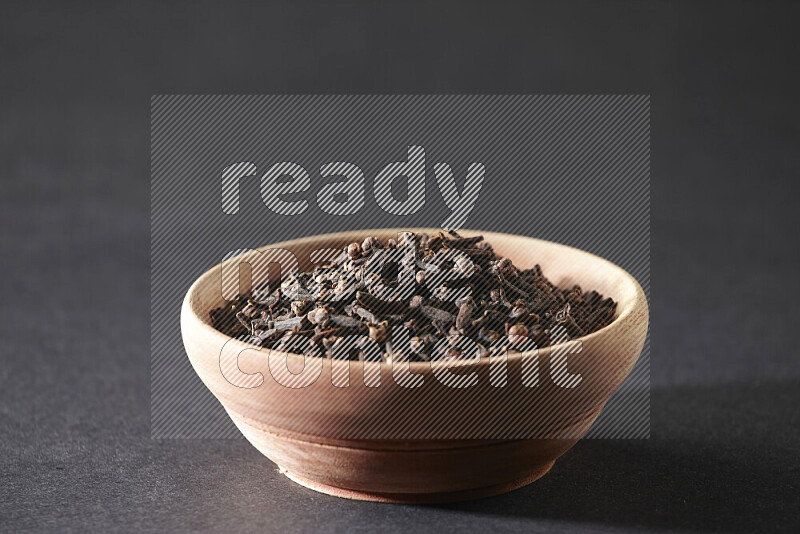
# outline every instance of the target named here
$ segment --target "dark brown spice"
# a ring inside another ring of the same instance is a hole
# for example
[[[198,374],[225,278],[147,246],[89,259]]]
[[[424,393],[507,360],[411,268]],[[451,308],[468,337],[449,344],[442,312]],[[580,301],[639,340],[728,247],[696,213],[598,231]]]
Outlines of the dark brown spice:
[[[303,343],[318,347],[325,356],[352,359],[373,359],[375,343],[385,359],[393,353],[395,357],[415,361],[427,361],[434,357],[457,357],[463,354],[463,338],[471,339],[482,358],[504,348],[524,350],[532,343],[541,348],[561,340],[550,337],[553,331],[565,332],[572,338],[584,336],[608,325],[614,318],[617,303],[593,290],[584,293],[579,285],[560,289],[545,278],[540,266],[519,270],[509,259],[498,256],[482,236],[464,237],[452,230],[434,235],[404,233],[384,244],[374,236],[349,244],[336,260],[311,272],[290,274],[277,288],[260,287],[209,313],[212,326],[231,337],[249,335],[252,343],[277,350],[299,350]],[[391,339],[395,328],[407,329],[401,339]],[[356,344],[345,342],[348,337],[358,338]],[[439,341],[445,342],[445,349],[438,350]],[[416,251],[408,247],[412,242],[416,242]],[[404,338],[408,347],[400,347]]]

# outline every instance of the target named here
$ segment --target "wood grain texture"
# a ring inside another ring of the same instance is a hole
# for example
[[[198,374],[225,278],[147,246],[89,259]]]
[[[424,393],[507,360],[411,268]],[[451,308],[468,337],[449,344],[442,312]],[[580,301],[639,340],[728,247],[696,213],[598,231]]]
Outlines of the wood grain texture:
[[[367,387],[360,378],[360,365],[351,367],[350,387],[337,389],[330,382],[331,360],[323,359],[320,378],[304,389],[291,389],[278,384],[270,375],[268,352],[231,339],[209,326],[208,311],[222,303],[219,266],[202,275],[187,292],[180,321],[186,351],[199,377],[220,401],[247,439],[285,472],[315,489],[352,498],[406,502],[439,501],[493,494],[541,476],[555,460],[583,436],[639,358],[648,327],[648,306],[639,284],[621,268],[592,254],[551,242],[499,233],[481,232],[499,254],[510,258],[521,269],[539,263],[547,276],[559,286],[579,284],[586,290],[594,289],[618,302],[616,317],[610,325],[580,339],[581,352],[569,355],[569,373],[579,373],[583,381],[575,388],[559,387],[543,373],[537,388],[524,387],[518,379],[522,355],[511,355],[508,360],[509,385],[495,389],[489,384],[487,359],[460,363],[458,372],[475,372],[480,379],[474,387],[458,390],[446,387],[434,377],[428,362],[412,363],[409,370],[424,377],[424,387],[409,390],[393,381],[391,363],[368,362],[364,365],[379,367],[381,387]],[[308,252],[323,247],[339,247],[371,235],[387,240],[402,229],[381,229],[332,234],[274,244],[263,248],[283,248],[295,252],[302,270],[311,268]],[[239,366],[246,373],[262,373],[264,381],[258,388],[244,389],[227,382],[220,369],[220,352],[226,343],[240,351]],[[500,420],[509,423],[517,420],[525,438],[536,436],[541,439],[498,439],[492,431]],[[558,345],[538,350],[541,369],[547,371]],[[437,439],[407,439],[415,429],[437,429]],[[458,434],[459,417],[469,414],[470,435]],[[291,368],[300,369],[304,363],[303,355],[285,355]],[[432,405],[452,408],[448,410],[424,409]],[[463,231],[466,236],[479,234],[473,231]],[[438,229],[410,229],[433,232]]]

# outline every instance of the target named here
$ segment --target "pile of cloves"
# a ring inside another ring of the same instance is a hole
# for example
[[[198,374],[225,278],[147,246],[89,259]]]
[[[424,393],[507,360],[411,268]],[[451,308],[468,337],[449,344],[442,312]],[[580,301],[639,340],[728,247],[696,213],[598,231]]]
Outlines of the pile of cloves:
[[[579,286],[558,288],[545,278],[539,265],[521,271],[509,259],[498,256],[482,236],[463,237],[453,230],[433,235],[404,232],[382,244],[375,236],[348,245],[337,259],[310,272],[291,273],[276,287],[262,286],[209,313],[213,326],[221,332],[265,348],[295,352],[307,352],[333,358],[427,361],[441,357],[458,357],[470,347],[481,357],[507,350],[511,351],[548,346],[565,332],[572,339],[594,332],[612,322],[617,303],[593,291],[584,294]]]

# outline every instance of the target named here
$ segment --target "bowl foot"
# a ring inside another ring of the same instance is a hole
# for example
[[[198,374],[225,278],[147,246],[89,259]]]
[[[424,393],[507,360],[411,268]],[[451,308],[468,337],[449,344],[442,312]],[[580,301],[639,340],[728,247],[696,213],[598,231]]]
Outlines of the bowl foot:
[[[395,503],[440,503],[479,499],[502,494],[518,489],[535,481],[547,473],[553,465],[553,461],[534,472],[524,477],[507,482],[483,487],[450,492],[432,493],[386,493],[363,491],[337,487],[329,485],[302,477],[281,468],[280,472],[297,484],[318,492],[342,498],[374,502]]]

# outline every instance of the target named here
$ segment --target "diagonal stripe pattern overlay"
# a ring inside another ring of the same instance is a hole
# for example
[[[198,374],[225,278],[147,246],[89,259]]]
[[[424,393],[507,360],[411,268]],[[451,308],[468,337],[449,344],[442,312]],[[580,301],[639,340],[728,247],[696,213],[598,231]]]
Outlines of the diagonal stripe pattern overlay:
[[[193,280],[237,250],[247,250],[298,237],[364,228],[439,227],[447,223],[456,196],[442,192],[433,165],[447,161],[460,192],[475,161],[486,169],[480,191],[471,193],[474,204],[462,227],[524,235],[562,243],[602,256],[633,274],[650,300],[650,98],[646,95],[544,95],[446,96],[442,95],[232,96],[164,95],[151,99],[151,437],[159,439],[242,437],[223,408],[197,377],[183,349],[179,322],[182,300]],[[640,359],[587,434],[591,438],[645,438],[649,436],[650,334]],[[413,213],[390,213],[382,208],[404,193],[375,187],[375,178],[387,164],[408,160],[410,146],[424,147],[425,189],[406,192],[422,202]],[[444,435],[436,428],[405,429],[378,421],[370,429],[352,428],[350,438],[524,438],[541,437],[499,422],[471,436],[468,423],[455,421],[460,432]],[[277,213],[266,200],[274,192],[261,190],[260,177],[279,161],[301,166],[311,178],[308,191],[283,195],[286,200],[299,201],[291,213]],[[357,200],[349,211],[316,202],[323,187]],[[545,408],[525,415],[547,423]]]

